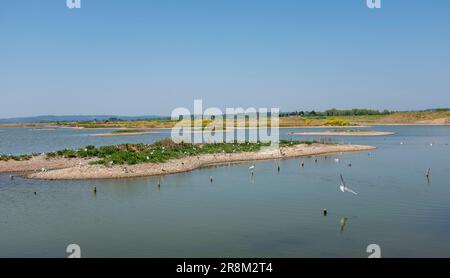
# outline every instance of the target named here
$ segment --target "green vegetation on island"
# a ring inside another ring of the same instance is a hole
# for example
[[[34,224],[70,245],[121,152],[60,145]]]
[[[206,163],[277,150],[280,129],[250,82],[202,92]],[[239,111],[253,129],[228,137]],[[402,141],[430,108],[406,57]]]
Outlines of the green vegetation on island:
[[[120,130],[116,130],[112,131],[113,134],[130,133],[138,133],[145,132],[145,130],[137,129],[118,129]]]
[[[202,144],[176,143],[169,139],[164,140],[151,144],[125,144],[113,146],[104,146],[100,147],[90,146],[76,150],[64,150],[47,153],[48,158],[64,157],[65,158],[98,158],[99,160],[94,161],[95,164],[110,165],[119,165],[126,164],[131,165],[143,163],[160,163],[165,162],[171,159],[207,154],[235,153],[246,152],[255,152],[261,150],[262,147],[270,146],[270,143],[261,142],[253,143],[248,142],[242,143],[220,143]],[[284,147],[301,144],[312,144],[316,141],[280,141],[280,146]]]
[[[247,142],[243,143],[222,143],[202,144],[176,143],[169,139],[164,140],[151,144],[125,144],[114,146],[104,146],[100,147],[90,146],[76,150],[64,150],[47,153],[48,158],[64,157],[65,158],[99,158],[94,164],[112,165],[113,164],[117,165],[125,164],[132,165],[142,163],[161,163],[173,159],[189,156],[193,156],[205,154],[235,153],[246,152],[255,152],[261,150],[261,148],[270,146],[270,143],[266,143],[262,142],[254,143]],[[312,144],[316,141],[280,141],[280,147],[302,144]]]
[[[171,159],[180,158],[186,156],[193,156],[205,154],[252,152],[259,151],[262,147],[266,147],[270,146],[270,142],[261,142],[253,143],[249,142],[237,143],[208,143],[204,144],[176,143],[169,139],[165,139],[152,144],[124,144],[112,146],[106,146],[96,147],[92,145],[77,150],[67,149],[51,152],[45,154],[48,159],[55,158],[100,158],[94,163],[107,165],[112,164],[129,164],[131,165],[141,163],[161,163]],[[40,155],[38,152],[33,154],[11,155],[0,154],[0,161],[26,161]],[[282,147],[291,146],[301,144],[309,144],[318,143],[315,141],[295,141],[281,140],[279,144]]]
[[[25,161],[29,160],[33,157],[39,155],[34,153],[35,154],[27,155],[7,155],[1,154],[0,157],[0,161],[8,161],[12,160],[17,161]]]

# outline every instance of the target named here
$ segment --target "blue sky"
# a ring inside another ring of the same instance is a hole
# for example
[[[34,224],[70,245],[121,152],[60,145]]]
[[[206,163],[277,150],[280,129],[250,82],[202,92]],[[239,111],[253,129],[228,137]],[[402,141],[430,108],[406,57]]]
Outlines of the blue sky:
[[[0,90],[1,104],[0,117],[29,116],[47,114],[110,114],[129,115],[160,114],[169,115],[172,109],[181,106],[191,108],[195,98],[202,98],[205,106],[232,107],[278,107],[282,110],[321,110],[330,108],[421,109],[437,107],[450,107],[450,0],[382,0],[383,7],[378,10],[367,9],[365,0],[152,0],[82,0],[82,9],[68,10],[64,0],[1,0],[0,5]]]

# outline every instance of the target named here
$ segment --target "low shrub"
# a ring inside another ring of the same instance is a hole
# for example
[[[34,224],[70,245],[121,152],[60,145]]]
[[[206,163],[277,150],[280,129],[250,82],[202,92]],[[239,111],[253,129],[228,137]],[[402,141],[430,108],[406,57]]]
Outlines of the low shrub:
[[[348,126],[350,123],[347,121],[340,118],[329,118],[324,124],[328,126]]]

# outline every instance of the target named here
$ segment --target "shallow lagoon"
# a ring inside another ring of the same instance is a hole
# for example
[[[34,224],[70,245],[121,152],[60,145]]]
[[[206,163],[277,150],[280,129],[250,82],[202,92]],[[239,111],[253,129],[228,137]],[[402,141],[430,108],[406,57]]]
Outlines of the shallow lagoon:
[[[189,173],[165,176],[158,190],[158,177],[118,180],[70,181],[9,180],[9,175],[0,175],[0,257],[66,257],[65,247],[71,243],[80,244],[83,257],[206,257],[367,257],[366,246],[372,243],[380,244],[383,257],[450,257],[450,126],[387,126],[369,128],[373,130],[394,131],[396,135],[381,137],[332,137],[333,142],[371,145],[379,147],[376,151],[317,157],[318,163],[314,158],[302,158],[279,161],[282,170],[278,175],[275,161],[256,162],[255,176],[253,180],[248,172],[249,163],[200,169]],[[52,130],[35,130],[31,128],[0,128],[0,153],[16,154],[82,147],[90,144],[105,145],[129,142],[153,142],[170,135],[170,130],[160,130],[162,134],[116,137],[89,137],[99,130],[58,129]],[[339,173],[344,175],[348,186],[358,192],[358,196],[339,192]],[[290,131],[309,131],[305,129],[281,129],[281,138],[308,139],[319,137],[289,136]],[[432,170],[430,183],[424,175],[430,166]],[[344,228],[340,227],[343,216],[348,219]],[[323,207],[328,209],[328,217],[322,215]],[[92,186],[97,186],[98,193],[94,196]],[[215,178],[213,184],[208,180],[211,175]],[[299,166],[301,160],[305,162],[305,168]],[[335,157],[341,158],[339,164],[334,161]]]

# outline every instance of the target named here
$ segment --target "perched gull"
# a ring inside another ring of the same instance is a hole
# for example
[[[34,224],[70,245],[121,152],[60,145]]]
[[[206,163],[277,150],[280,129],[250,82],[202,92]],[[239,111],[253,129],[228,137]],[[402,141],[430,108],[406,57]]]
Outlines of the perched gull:
[[[354,191],[352,190],[347,187],[343,178],[342,174],[340,174],[341,181],[340,190],[345,193],[346,191],[351,193],[355,195],[359,195]]]
[[[255,169],[255,165],[253,165],[249,167],[249,170],[254,170]]]

